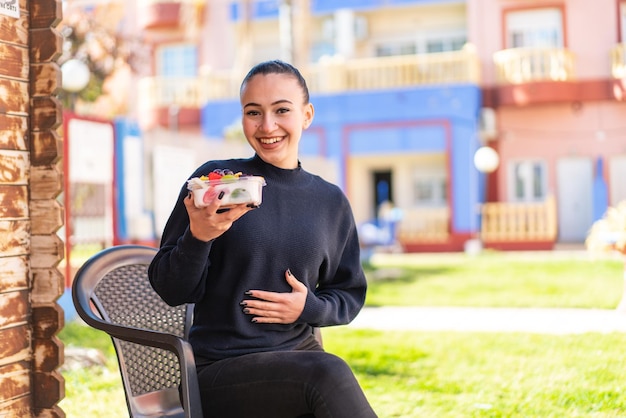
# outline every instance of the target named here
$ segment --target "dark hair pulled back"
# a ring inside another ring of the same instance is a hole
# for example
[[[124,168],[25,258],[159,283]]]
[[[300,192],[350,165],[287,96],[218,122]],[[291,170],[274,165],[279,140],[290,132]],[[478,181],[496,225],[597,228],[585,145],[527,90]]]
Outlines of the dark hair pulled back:
[[[310,99],[309,95],[309,91],[305,80],[298,69],[289,63],[279,60],[270,60],[259,63],[253,67],[252,67],[243,80],[240,89],[240,94],[241,94],[246,84],[256,75],[280,74],[285,74],[293,76],[295,78],[302,89],[304,98],[304,103],[309,103]]]

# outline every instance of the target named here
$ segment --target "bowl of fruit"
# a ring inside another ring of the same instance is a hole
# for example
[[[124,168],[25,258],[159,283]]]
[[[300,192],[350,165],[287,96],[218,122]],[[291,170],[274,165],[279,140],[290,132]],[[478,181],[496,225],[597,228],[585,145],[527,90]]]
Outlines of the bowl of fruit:
[[[264,177],[243,174],[240,172],[235,173],[227,169],[216,169],[206,175],[191,178],[187,182],[187,188],[193,193],[194,199],[194,203],[196,207],[206,207],[211,203],[212,199],[208,197],[207,193],[212,190],[211,196],[219,195],[223,193],[220,205],[221,207],[239,204],[247,204],[251,206],[259,206],[262,201],[262,189],[266,184]]]

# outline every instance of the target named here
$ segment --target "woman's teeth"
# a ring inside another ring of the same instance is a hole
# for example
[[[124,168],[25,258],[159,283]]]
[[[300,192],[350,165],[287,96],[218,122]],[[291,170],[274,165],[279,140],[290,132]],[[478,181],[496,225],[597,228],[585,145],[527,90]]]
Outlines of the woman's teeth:
[[[283,138],[279,137],[275,137],[273,138],[261,138],[260,141],[261,143],[266,144],[272,144],[278,142]]]

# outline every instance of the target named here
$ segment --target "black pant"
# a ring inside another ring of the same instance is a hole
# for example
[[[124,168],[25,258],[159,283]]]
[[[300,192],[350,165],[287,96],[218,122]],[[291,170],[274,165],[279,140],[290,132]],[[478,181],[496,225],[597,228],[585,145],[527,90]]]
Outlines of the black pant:
[[[332,418],[365,418],[376,417],[348,364],[338,356],[322,351],[319,345],[317,350],[304,350],[255,353],[204,364],[200,361],[198,367],[198,376],[203,408],[204,418],[294,418],[299,417]]]

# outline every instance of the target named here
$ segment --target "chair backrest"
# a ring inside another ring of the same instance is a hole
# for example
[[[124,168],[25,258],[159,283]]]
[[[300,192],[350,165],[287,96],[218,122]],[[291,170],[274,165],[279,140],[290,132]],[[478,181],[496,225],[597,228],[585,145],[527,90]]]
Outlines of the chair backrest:
[[[88,260],[77,272],[72,286],[74,302],[79,316],[91,326],[106,331],[111,335],[118,358],[129,411],[133,417],[174,416],[185,416],[179,399],[179,385],[181,381],[181,370],[177,356],[171,351],[131,342],[135,329],[158,331],[186,339],[192,319],[192,305],[172,307],[163,302],[150,285],[147,272],[148,266],[157,252],[156,248],[134,245],[122,245],[103,250]],[[121,326],[117,328],[110,328],[115,325]]]

